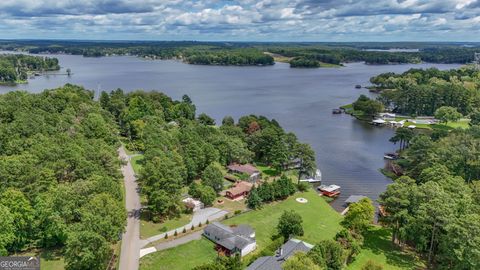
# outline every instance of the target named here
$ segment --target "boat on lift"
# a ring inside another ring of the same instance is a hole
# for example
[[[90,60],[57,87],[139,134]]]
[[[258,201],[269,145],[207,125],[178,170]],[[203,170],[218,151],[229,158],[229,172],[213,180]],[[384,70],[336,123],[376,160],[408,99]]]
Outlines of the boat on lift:
[[[337,185],[333,185],[325,186],[327,185],[322,185],[317,188],[322,194],[323,195],[329,197],[337,197],[339,194],[340,196],[340,189],[341,187]]]

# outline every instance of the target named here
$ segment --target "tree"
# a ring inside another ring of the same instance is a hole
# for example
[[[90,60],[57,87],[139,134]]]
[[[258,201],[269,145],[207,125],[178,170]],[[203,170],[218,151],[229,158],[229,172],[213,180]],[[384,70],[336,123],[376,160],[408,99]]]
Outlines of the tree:
[[[80,231],[72,232],[69,234],[66,246],[65,255],[66,270],[85,270],[83,269],[102,270],[105,268],[110,251],[109,243],[98,233],[86,230],[88,231]]]
[[[206,114],[205,113],[201,113],[197,118],[198,122],[201,124],[211,126],[215,125],[215,120]]]
[[[417,196],[418,190],[415,180],[407,176],[399,177],[393,184],[388,185],[386,191],[380,195],[379,203],[382,205],[387,215],[384,216],[379,220],[392,230],[392,243],[400,243],[406,240],[406,229],[410,221],[413,209],[415,206],[415,197]]]
[[[462,114],[458,112],[456,108],[448,106],[442,106],[435,111],[435,118],[446,124],[450,121],[451,122],[455,122],[459,120],[462,116]]]
[[[325,269],[330,270],[341,270],[345,262],[345,256],[344,251],[341,245],[335,241],[331,240],[323,240],[316,245],[308,252],[308,256],[312,259],[315,264]]]
[[[247,200],[246,202],[248,207],[251,209],[257,209],[261,207],[262,201],[261,197],[259,196],[257,188],[253,187],[248,195]]]
[[[375,210],[373,206],[372,201],[368,198],[363,198],[358,202],[350,204],[349,209],[345,216],[344,220],[342,221],[342,225],[349,229],[350,229],[358,233],[362,234],[369,228],[373,221]]]
[[[401,127],[396,129],[395,134],[391,139],[390,137],[390,142],[392,142],[395,144],[398,142],[400,142],[400,150],[404,150],[407,146],[408,147],[410,140],[414,137],[414,133],[412,129],[408,128]]]
[[[297,144],[295,147],[295,158],[298,158],[300,161],[300,163],[298,179],[299,181],[302,175],[306,175],[310,176],[314,174],[316,169],[315,154],[315,153],[309,144]]]
[[[124,207],[119,201],[115,201],[110,195],[102,193],[94,196],[81,210],[82,225],[89,230],[94,231],[103,236],[106,240],[111,242],[117,240],[120,233],[122,233],[125,225],[126,215]]]
[[[287,259],[282,265],[282,269],[285,270],[321,270],[322,268],[314,263],[312,259],[302,252],[297,252],[292,256]]]
[[[233,117],[229,116],[225,116],[222,121],[222,125],[225,126],[234,126],[235,124]]]
[[[289,239],[291,235],[292,236],[303,236],[304,233],[303,228],[303,224],[302,226],[303,221],[302,217],[297,213],[295,211],[291,210],[292,211],[284,211],[280,218],[278,223],[277,228],[279,235],[283,236],[285,240]]]
[[[14,218],[12,214],[10,212],[8,208],[0,204],[0,228],[2,228],[0,231],[0,256],[7,256],[8,254],[7,248],[11,246],[13,243],[15,239],[15,233]]]
[[[479,125],[480,125],[480,111],[476,111],[471,114],[470,115],[471,122],[470,120],[469,124],[470,126]]]
[[[32,226],[33,222],[34,215],[34,211],[28,200],[22,192],[11,188],[1,194],[0,200],[0,204],[6,207],[9,211],[14,220],[13,226],[14,224],[15,237],[11,247],[12,250],[15,251],[21,250],[32,238],[31,238],[33,230]]]
[[[202,182],[203,184],[211,187],[217,192],[219,192],[223,190],[223,176],[222,172],[219,167],[219,165],[215,163],[211,163],[211,164],[207,166],[203,172],[202,177]]]

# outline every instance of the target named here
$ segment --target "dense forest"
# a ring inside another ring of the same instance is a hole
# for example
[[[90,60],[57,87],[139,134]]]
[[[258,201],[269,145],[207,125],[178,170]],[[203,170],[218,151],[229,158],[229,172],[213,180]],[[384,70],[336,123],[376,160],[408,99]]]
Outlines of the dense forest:
[[[93,93],[77,86],[67,85],[61,88],[45,91],[39,94],[31,94],[24,92],[11,92],[0,96],[0,213],[0,255],[5,256],[9,254],[40,248],[56,248],[63,252],[67,269],[104,269],[112,254],[112,244],[119,240],[119,235],[123,231],[126,215],[122,201],[122,193],[120,181],[119,162],[116,151],[118,146],[117,129],[114,119],[93,100]]]
[[[430,266],[437,269],[479,269],[480,265],[480,165],[480,126],[474,125],[467,130],[460,129],[454,130],[449,133],[426,135],[420,133],[402,137],[408,142],[409,147],[401,153],[402,158],[397,162],[403,169],[404,175],[394,181],[381,196],[380,202],[385,208],[387,215],[381,220],[394,231],[392,240],[402,247],[413,246],[420,254],[424,255]],[[398,129],[396,137],[406,133]]]
[[[59,70],[60,68],[58,61],[58,59],[54,58],[33,56],[18,54],[0,54],[0,84],[14,84],[20,82],[25,82],[28,78],[29,73],[36,72],[42,72],[46,71]]]
[[[440,63],[468,63],[473,61],[475,52],[479,51],[478,44],[467,47],[463,44],[447,43],[338,43],[277,43],[221,42],[205,42],[183,41],[179,42],[167,41],[159,42],[150,41],[136,42],[130,41],[106,42],[84,41],[6,41],[0,41],[0,49],[24,51],[32,53],[62,53],[95,57],[113,55],[133,55],[153,59],[181,59],[187,63],[193,64],[216,65],[273,65],[273,58],[264,52],[272,53],[284,57],[291,58],[291,67],[319,67],[321,63],[336,65],[347,62],[363,61],[369,64],[392,64],[425,62]],[[393,48],[407,49],[404,51],[385,51]]]
[[[197,197],[207,204],[211,203],[223,188],[223,178],[222,167],[235,162],[239,163],[256,162],[269,165],[280,171],[291,161],[297,159],[302,161],[300,171],[311,175],[315,170],[315,156],[310,146],[299,142],[294,134],[285,132],[275,120],[270,120],[264,117],[252,115],[241,117],[236,124],[232,117],[225,117],[220,125],[216,127],[214,119],[205,114],[196,114],[196,108],[188,96],[183,96],[182,101],[175,101],[160,92],[143,92],[139,91],[126,94],[120,89],[109,93],[102,92],[100,100],[101,105],[115,117],[120,127],[120,134],[126,139],[128,149],[144,152],[144,158],[139,178],[142,194],[146,199],[145,210],[150,212],[150,218],[157,222],[176,216],[185,210],[181,198],[183,188],[190,187],[190,195]]]
[[[465,116],[469,115],[480,109],[480,72],[474,66],[468,66],[463,68],[444,71],[433,68],[424,70],[420,69],[411,69],[402,74],[386,73],[374,77],[370,80],[381,92],[378,100],[382,102],[386,108],[399,113],[409,115],[424,115],[433,116],[436,110],[443,106],[448,106],[456,109]]]

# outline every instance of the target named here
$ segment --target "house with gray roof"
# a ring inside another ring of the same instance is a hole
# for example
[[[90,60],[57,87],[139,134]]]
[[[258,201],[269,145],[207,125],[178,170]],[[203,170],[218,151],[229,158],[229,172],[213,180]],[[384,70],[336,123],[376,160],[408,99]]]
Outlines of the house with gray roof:
[[[302,252],[306,253],[311,250],[314,246],[310,244],[297,239],[290,239],[277,250],[275,256],[267,256],[261,257],[256,260],[249,266],[248,266],[247,270],[282,270],[282,265],[288,258],[292,256],[297,252]]]
[[[204,230],[203,235],[207,238],[216,243],[216,247],[217,251],[229,255],[239,253],[242,257],[256,249],[256,245],[255,234],[254,230],[248,225],[240,225],[231,227],[218,222],[213,222],[207,226]]]

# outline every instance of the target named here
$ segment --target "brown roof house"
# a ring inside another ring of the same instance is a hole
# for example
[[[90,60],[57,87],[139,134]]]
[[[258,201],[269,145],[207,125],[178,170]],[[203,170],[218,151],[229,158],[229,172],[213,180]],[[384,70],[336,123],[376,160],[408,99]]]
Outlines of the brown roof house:
[[[227,197],[233,200],[237,199],[241,199],[247,196],[252,188],[254,184],[245,181],[241,181],[237,183],[232,187],[226,190],[226,197]]]
[[[233,163],[229,165],[228,164],[227,168],[230,173],[232,173],[247,174],[249,177],[249,181],[253,182],[259,179],[260,177],[260,172],[254,165],[250,164],[243,164]]]
[[[254,230],[248,225],[240,225],[233,227],[228,226],[218,222],[214,222],[207,226],[204,230],[203,235],[212,241],[216,244],[216,250],[227,255],[240,254],[242,257],[246,255],[256,249],[256,245],[255,234]]]

